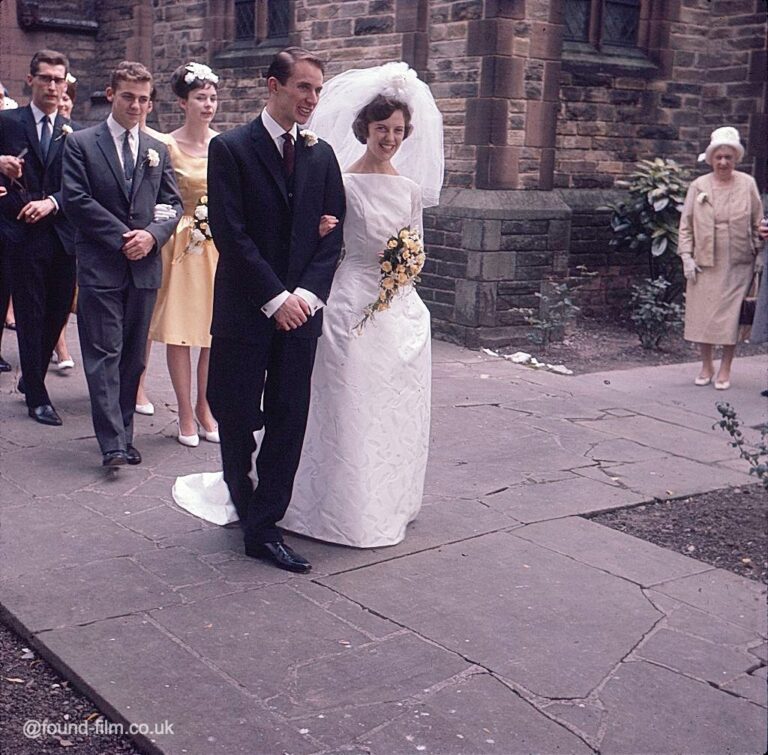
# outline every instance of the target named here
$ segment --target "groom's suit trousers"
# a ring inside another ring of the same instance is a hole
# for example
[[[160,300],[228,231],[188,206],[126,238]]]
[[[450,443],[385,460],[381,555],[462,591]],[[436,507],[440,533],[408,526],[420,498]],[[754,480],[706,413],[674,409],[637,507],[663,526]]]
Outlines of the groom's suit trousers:
[[[275,330],[268,344],[244,344],[236,340],[214,336],[212,340],[207,397],[219,425],[223,474],[242,524],[246,543],[255,544],[282,540],[277,524],[283,517],[290,501],[295,476],[299,463],[309,408],[311,376],[318,339],[299,337]],[[250,475],[255,444],[253,433],[263,428],[265,432],[256,462],[258,484],[255,490]],[[261,405],[262,391],[264,395],[262,412]]]

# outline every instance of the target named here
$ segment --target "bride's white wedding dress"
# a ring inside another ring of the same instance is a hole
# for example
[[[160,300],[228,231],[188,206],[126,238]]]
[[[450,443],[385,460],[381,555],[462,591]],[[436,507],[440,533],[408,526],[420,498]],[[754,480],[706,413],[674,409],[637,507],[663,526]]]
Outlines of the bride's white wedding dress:
[[[379,255],[388,238],[405,226],[423,229],[420,186],[406,177],[378,174],[344,174],[347,210],[344,228],[345,256],[337,271],[324,315],[323,334],[319,341],[312,381],[312,396],[302,455],[288,512],[279,525],[288,530],[322,540],[359,547],[391,546],[403,540],[407,524],[415,518],[421,506],[429,442],[431,361],[429,313],[413,287],[396,296],[389,310],[378,313],[358,334],[354,329],[367,305],[378,297]],[[223,524],[236,518],[222,477],[209,474],[180,477],[174,486],[174,498],[183,507],[200,517]]]

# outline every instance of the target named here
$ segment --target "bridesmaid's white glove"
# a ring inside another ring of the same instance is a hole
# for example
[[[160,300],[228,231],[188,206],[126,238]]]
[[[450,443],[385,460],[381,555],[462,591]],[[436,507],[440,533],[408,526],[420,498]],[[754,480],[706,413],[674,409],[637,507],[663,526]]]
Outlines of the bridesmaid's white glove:
[[[690,254],[683,254],[681,256],[683,267],[683,271],[685,279],[695,283],[696,279],[696,274],[702,270],[695,262],[693,258]]]
[[[157,223],[167,221],[172,219],[177,215],[172,205],[159,203],[155,205],[153,221]]]

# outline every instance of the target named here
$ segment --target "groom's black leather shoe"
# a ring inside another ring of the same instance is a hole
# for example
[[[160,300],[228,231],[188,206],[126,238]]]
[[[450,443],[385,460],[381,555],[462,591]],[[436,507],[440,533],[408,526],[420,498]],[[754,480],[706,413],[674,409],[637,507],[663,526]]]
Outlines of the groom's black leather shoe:
[[[308,573],[312,568],[310,563],[294,551],[287,544],[280,542],[270,542],[262,544],[248,545],[245,546],[245,554],[251,557],[270,561],[279,568],[298,573]]]
[[[122,450],[113,450],[115,451],[110,451],[103,454],[102,466],[107,467],[113,467],[125,465],[129,461],[126,452]]]
[[[12,368],[11,364],[0,355],[0,372],[11,372]]]
[[[63,424],[61,419],[53,407],[47,403],[36,407],[29,407],[28,412],[29,416],[42,424],[52,426],[59,426]]]
[[[129,444],[127,447],[126,454],[127,463],[130,465],[137,465],[142,463],[142,457],[139,451],[134,446]]]

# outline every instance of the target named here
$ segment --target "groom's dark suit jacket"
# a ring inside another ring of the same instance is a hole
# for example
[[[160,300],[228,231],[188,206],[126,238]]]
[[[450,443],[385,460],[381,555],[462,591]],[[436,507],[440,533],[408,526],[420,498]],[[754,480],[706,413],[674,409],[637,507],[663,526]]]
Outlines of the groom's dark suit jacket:
[[[215,137],[209,147],[208,184],[210,221],[215,243],[220,254],[216,276],[211,335],[253,343],[267,342],[275,330],[275,323],[261,312],[261,307],[284,290],[291,291],[300,287],[312,292],[325,302],[328,298],[341,244],[341,226],[322,239],[317,231],[321,214],[332,214],[342,220],[345,210],[343,182],[332,148],[322,140],[310,147],[300,135],[295,144],[295,170],[291,188],[284,177],[281,157],[259,116],[251,123]],[[321,310],[291,335],[318,338],[323,327]]]

